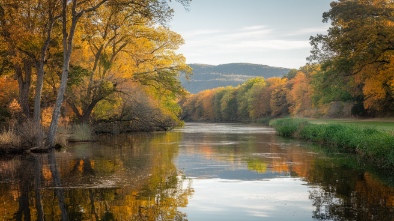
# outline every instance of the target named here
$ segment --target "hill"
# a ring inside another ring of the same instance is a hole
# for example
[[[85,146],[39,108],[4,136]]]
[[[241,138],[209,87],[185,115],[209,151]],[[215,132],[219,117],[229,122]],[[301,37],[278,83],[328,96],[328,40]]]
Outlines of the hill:
[[[265,65],[245,63],[231,63],[227,64],[216,65],[196,64],[189,64],[189,66],[193,68],[193,74],[188,81],[183,78],[181,80],[182,85],[191,93],[195,94],[203,90],[227,86],[236,86],[243,83],[249,78],[260,77],[268,78],[273,77],[281,77],[286,74],[291,70],[287,68],[273,67]]]

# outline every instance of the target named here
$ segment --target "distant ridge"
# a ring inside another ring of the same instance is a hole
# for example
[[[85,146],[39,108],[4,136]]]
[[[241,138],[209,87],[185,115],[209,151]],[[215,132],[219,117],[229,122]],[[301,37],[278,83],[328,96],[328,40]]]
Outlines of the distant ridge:
[[[189,82],[182,78],[181,81],[182,85],[191,93],[194,94],[204,90],[209,89],[220,87],[231,86],[236,86],[243,83],[249,78],[260,77],[268,78],[273,77],[281,77],[289,72],[292,69],[278,67],[274,67],[266,65],[246,63],[229,63],[227,64],[214,65],[202,64],[189,64],[189,66],[193,68],[193,74],[190,78]]]

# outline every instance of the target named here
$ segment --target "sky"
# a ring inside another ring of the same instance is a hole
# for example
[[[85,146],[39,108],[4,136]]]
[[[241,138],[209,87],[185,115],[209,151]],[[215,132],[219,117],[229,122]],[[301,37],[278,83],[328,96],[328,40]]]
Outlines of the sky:
[[[215,65],[229,63],[253,63],[278,67],[293,68],[297,69],[307,63],[306,59],[309,55],[311,47],[309,43],[309,37],[318,34],[325,34],[330,24],[322,23],[322,14],[330,9],[330,3],[334,0],[192,0],[189,10],[185,10],[181,4],[172,1],[171,5],[175,11],[174,16],[170,24],[170,29],[182,35],[186,43],[176,52],[185,55],[187,64],[198,63]]]

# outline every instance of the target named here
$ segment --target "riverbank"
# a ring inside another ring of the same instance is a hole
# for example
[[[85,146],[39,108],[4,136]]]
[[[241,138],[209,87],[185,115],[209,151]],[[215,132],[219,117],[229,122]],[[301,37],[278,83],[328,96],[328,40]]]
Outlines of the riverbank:
[[[348,153],[354,153],[359,155],[366,161],[374,164],[381,168],[390,169],[394,169],[394,138],[392,132],[367,126],[358,126],[353,124],[329,123],[311,123],[311,121],[305,119],[285,118],[270,121],[270,125],[277,131],[278,135],[285,137],[289,137],[319,143],[325,147],[339,152]]]

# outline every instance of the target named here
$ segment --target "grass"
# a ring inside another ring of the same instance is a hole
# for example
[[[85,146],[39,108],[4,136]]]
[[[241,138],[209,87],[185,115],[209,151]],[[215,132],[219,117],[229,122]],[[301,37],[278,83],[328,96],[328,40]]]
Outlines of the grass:
[[[366,127],[375,128],[380,130],[384,130],[390,132],[394,134],[394,119],[389,119],[375,120],[377,119],[372,120],[368,119],[368,120],[347,119],[307,119],[310,123],[319,124],[341,124],[358,126],[362,127]]]
[[[20,145],[20,137],[16,135],[16,133],[12,130],[8,130],[6,131],[2,131],[4,132],[0,133],[0,144],[1,146],[5,145],[9,145],[15,147],[21,146]]]
[[[335,151],[350,153],[358,153],[362,158],[383,168],[394,168],[394,136],[385,130],[374,127],[362,126],[354,124],[334,123],[328,123],[320,124],[303,119],[282,118],[284,119],[277,119],[270,122],[270,125],[275,128],[280,136],[288,137],[292,137],[308,141],[317,142],[322,144],[328,148],[335,149]]]
[[[46,149],[40,146],[36,143],[36,139],[39,135],[45,140],[45,135],[43,131],[37,129],[34,125],[32,121],[27,121],[20,125],[15,126],[10,129],[0,132],[0,153],[21,153],[25,151],[41,151]],[[71,129],[60,127],[56,135],[55,141],[57,145],[62,147],[67,146],[68,141],[73,142],[78,142],[93,141],[95,140],[93,135],[94,133],[92,129],[89,125],[85,124],[81,124],[79,125],[73,125]]]

